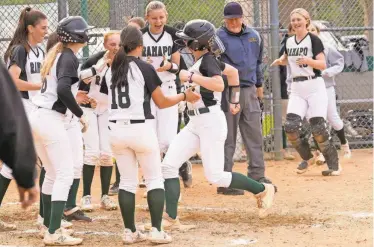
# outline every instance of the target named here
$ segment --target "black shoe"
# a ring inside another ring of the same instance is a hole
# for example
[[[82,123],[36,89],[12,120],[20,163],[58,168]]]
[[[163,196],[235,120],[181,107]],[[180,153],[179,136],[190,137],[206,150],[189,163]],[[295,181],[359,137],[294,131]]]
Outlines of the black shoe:
[[[117,195],[119,191],[119,183],[114,183],[110,189],[109,188],[109,192],[108,195],[110,196]]]
[[[306,172],[308,168],[308,162],[304,160],[298,165],[297,170],[297,174],[301,174]]]
[[[185,188],[190,188],[192,185],[192,166],[191,162],[187,161],[179,168],[179,176],[181,177]]]
[[[275,194],[277,191],[277,186],[274,185],[271,180],[265,177],[262,177],[264,178],[259,178],[261,179],[257,180],[260,184],[261,183],[273,184],[273,185],[275,189]]]
[[[218,187],[217,189],[217,193],[219,194],[228,195],[244,195],[244,191],[242,190],[231,188]]]
[[[64,219],[70,222],[71,221],[77,221],[88,222],[92,222],[92,219],[84,214],[83,210],[82,212],[78,207],[75,208],[71,210],[67,211],[64,212]],[[70,211],[73,211],[72,213],[68,214],[66,214]],[[77,210],[75,211],[73,210]]]
[[[202,164],[202,160],[201,159],[198,155],[197,153],[196,155],[191,157],[189,160],[191,163],[196,164]]]

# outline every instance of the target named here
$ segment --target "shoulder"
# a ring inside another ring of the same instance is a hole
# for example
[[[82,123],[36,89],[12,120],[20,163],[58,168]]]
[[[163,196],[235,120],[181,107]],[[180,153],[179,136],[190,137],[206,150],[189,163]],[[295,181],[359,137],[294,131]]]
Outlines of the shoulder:
[[[318,42],[322,43],[321,39],[316,35],[309,32],[309,36],[312,42]]]
[[[147,26],[146,26],[143,28],[139,30],[144,34],[148,32],[149,27]]]
[[[156,72],[153,66],[150,64],[144,61],[139,58],[140,59],[134,59],[132,60],[139,68],[143,74],[146,73],[150,73],[150,72],[152,73],[153,71]]]
[[[82,69],[88,68],[93,66],[94,65],[102,58],[103,58],[103,57],[106,52],[107,51],[102,51],[97,53],[96,53],[92,55],[89,57],[88,58],[82,65]]]
[[[220,38],[221,38],[221,39],[226,37],[227,35],[226,28],[223,26],[219,27],[216,31],[216,35]]]
[[[79,63],[77,58],[73,52],[70,49],[66,48],[61,52],[60,58],[59,56],[59,61],[58,61],[60,64],[63,63],[63,66],[69,66],[73,65],[75,66],[79,66]]]
[[[176,28],[166,25],[165,24],[164,30],[169,33],[175,35],[175,34],[178,30]]]
[[[21,44],[13,46],[11,54],[13,55],[17,54],[18,55],[22,55],[26,56],[27,55],[27,51],[25,47],[22,45]]]
[[[216,68],[219,68],[220,72],[222,66],[218,60],[213,54],[209,53],[205,55],[204,55],[201,61],[200,67],[200,71],[203,70],[214,70],[214,72]]]

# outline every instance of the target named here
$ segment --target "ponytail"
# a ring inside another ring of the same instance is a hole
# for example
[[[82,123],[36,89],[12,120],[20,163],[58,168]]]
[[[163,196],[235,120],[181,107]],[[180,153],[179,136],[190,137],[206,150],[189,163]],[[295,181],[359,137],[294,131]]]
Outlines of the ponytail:
[[[51,48],[48,52],[44,61],[41,68],[41,76],[43,81],[50,72],[50,70],[54,63],[58,53],[61,53],[64,47],[64,44],[61,42],[59,42]]]
[[[130,62],[127,56],[127,52],[125,50],[124,46],[121,45],[113,60],[111,67],[112,73],[112,85],[115,86],[120,87],[124,86],[128,84],[127,76],[129,69],[129,62]]]
[[[28,53],[29,52],[28,37],[28,26],[30,25],[34,26],[38,24],[41,19],[47,19],[47,16],[39,10],[33,9],[30,7],[25,7],[27,8],[23,9],[21,13],[19,18],[18,25],[12,39],[9,44],[4,56],[4,61],[7,62],[12,53],[15,46],[20,45],[24,46],[24,47]]]

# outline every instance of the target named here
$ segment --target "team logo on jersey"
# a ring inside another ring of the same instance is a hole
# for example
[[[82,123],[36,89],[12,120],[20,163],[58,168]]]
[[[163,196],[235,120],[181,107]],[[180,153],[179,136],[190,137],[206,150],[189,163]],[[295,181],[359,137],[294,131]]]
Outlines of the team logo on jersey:
[[[288,57],[289,56],[307,56],[308,52],[308,47],[299,47],[297,48],[287,48]]]
[[[170,46],[145,46],[143,49],[143,51],[142,56],[145,57],[151,56],[152,57],[160,57],[165,56],[170,57],[172,53],[172,47]]]
[[[30,62],[30,66],[31,74],[35,74],[40,73],[41,63],[39,62]]]

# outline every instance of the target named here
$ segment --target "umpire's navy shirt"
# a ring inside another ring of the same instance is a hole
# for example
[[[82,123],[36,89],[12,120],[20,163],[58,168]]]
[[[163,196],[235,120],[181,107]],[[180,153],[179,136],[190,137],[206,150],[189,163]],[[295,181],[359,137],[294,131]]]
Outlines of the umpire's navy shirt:
[[[255,85],[257,87],[261,87],[263,82],[262,65],[263,43],[261,37],[257,31],[244,25],[243,24],[241,32],[236,34],[229,31],[226,27],[222,27],[217,30],[217,35],[221,40],[227,50],[220,56],[222,61],[235,67],[239,71],[240,87],[249,87]]]

